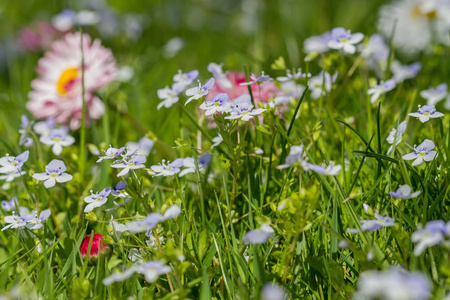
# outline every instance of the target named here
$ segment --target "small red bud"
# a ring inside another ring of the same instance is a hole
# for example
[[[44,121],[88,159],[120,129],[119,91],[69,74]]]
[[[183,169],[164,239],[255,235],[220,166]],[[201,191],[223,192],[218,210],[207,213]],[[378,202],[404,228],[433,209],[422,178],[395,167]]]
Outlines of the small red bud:
[[[94,234],[90,250],[89,258],[93,257],[97,258],[99,254],[101,254],[108,253],[110,249],[109,248],[107,244],[103,242],[103,236],[100,234]],[[83,258],[84,259],[87,254],[88,249],[91,236],[87,235],[83,240],[81,244],[80,251]]]

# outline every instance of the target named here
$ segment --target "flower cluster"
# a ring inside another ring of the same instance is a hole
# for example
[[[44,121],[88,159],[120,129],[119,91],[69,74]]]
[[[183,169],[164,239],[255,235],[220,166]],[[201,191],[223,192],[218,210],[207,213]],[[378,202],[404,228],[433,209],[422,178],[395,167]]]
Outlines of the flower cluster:
[[[29,154],[28,150],[16,156],[11,156],[7,153],[6,156],[0,158],[0,172],[4,175],[0,175],[0,179],[5,181],[10,182],[14,180],[14,178],[19,177],[25,174],[25,173],[22,169],[23,164],[28,160]]]

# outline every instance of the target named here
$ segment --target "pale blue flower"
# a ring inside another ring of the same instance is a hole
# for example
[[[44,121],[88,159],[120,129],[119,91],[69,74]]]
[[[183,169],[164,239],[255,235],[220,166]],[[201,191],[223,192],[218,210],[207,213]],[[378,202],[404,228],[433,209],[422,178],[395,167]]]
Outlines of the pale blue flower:
[[[420,164],[424,161],[428,162],[431,161],[437,157],[437,151],[434,151],[435,146],[433,142],[433,141],[426,139],[418,146],[414,146],[414,152],[407,154],[402,157],[405,160],[414,160],[414,161],[411,166],[415,166]]]
[[[180,168],[183,164],[183,160],[182,158],[178,158],[172,162],[166,163],[164,159],[159,165],[155,165],[151,166],[150,170],[148,173],[152,175],[153,177],[162,176],[171,176],[176,174],[180,172]]]
[[[441,220],[437,220],[435,221],[431,221],[426,224],[424,228],[415,232],[411,236],[411,241],[417,244],[414,249],[414,255],[417,256],[421,255],[426,248],[440,244],[444,240],[445,236],[449,234],[448,228],[448,224]]]
[[[385,271],[379,271],[371,270],[362,272],[359,277],[358,282],[358,287],[357,292],[353,295],[352,299],[359,300],[372,300],[376,299],[391,300],[429,300],[432,293],[432,283],[424,273],[415,271],[413,272],[408,272],[397,267],[391,267]]]
[[[281,82],[294,81],[301,79],[308,78],[306,77],[311,77],[311,74],[309,73],[302,73],[300,67],[297,72],[297,73],[292,74],[289,69],[287,72],[286,76],[277,77],[277,80]]]
[[[1,202],[1,206],[3,210],[7,211],[16,210],[16,204],[18,207],[18,202],[17,197],[14,197],[7,201],[6,200],[2,201]]]
[[[207,116],[215,114],[216,112],[221,113],[229,112],[231,110],[231,106],[229,102],[229,98],[228,94],[224,93],[219,93],[210,101],[206,101],[200,105],[200,109],[205,110],[206,110],[205,115]]]
[[[219,145],[223,142],[223,138],[221,134],[219,132],[218,135],[212,139],[213,144],[211,145],[211,149],[213,149],[213,148],[218,146]]]
[[[311,170],[317,173],[328,176],[335,176],[339,174],[343,166],[339,165],[335,165],[333,161],[330,161],[328,165],[326,166],[316,165],[309,163],[305,163],[304,169],[307,170]]]
[[[285,291],[283,287],[277,284],[270,283],[266,283],[263,287],[261,291],[261,300],[286,300],[287,296]]]
[[[138,169],[145,168],[146,157],[142,155],[137,155],[129,158],[125,158],[121,161],[114,162],[114,163],[110,165],[111,167],[116,168],[122,168],[123,170],[118,173],[116,177],[120,177],[126,175],[130,170],[134,170]]]
[[[52,129],[53,131],[54,127],[55,129],[56,123],[55,119],[51,117],[52,118],[49,118],[44,121],[36,122],[38,123],[34,124],[33,129],[37,134],[47,136],[45,135],[49,135]]]
[[[187,90],[186,93],[187,96],[191,96],[189,97],[185,104],[186,105],[193,100],[195,100],[199,99],[208,94],[209,90],[214,86],[215,80],[214,78],[210,78],[202,87],[200,81],[198,82],[198,86]]]
[[[397,84],[403,82],[404,80],[411,79],[417,76],[422,67],[421,63],[417,62],[413,63],[409,65],[403,65],[399,62],[397,61],[393,61],[391,65],[391,70],[393,74],[393,78],[396,82]]]
[[[244,121],[248,121],[254,117],[252,116],[258,115],[267,110],[265,109],[260,108],[256,109],[253,109],[254,106],[252,105],[250,96],[248,94],[244,94],[235,99],[235,103],[229,116],[225,117],[225,119],[239,119],[239,118]]]
[[[210,63],[207,67],[208,71],[212,73],[216,81],[222,89],[230,89],[232,88],[232,84],[225,74],[222,69],[222,65],[219,65],[215,63]]]
[[[251,85],[256,84],[260,84],[264,82],[273,80],[269,75],[265,75],[263,71],[262,74],[262,75],[258,77],[257,78],[255,74],[251,74],[250,76],[250,80],[251,81],[247,82],[240,83],[241,86]]]
[[[412,113],[410,113],[407,115],[418,118],[423,123],[427,122],[430,118],[439,118],[444,116],[444,114],[439,112],[437,112],[436,108],[433,106],[428,105],[420,106],[419,104],[419,107],[418,112]]]
[[[75,140],[72,136],[68,135],[68,128],[66,127],[60,127],[62,128],[52,129],[49,135],[44,135],[40,137],[40,142],[48,146],[52,146],[52,151],[55,155],[59,155],[62,153],[63,147],[66,147],[72,145],[75,141]]]
[[[391,191],[389,193],[393,198],[408,199],[414,198],[421,194],[421,191],[413,192],[412,193],[412,189],[409,185],[405,184],[406,185],[400,185],[398,189],[395,192]]]
[[[152,283],[156,281],[160,275],[162,275],[170,272],[173,270],[169,266],[165,265],[162,261],[151,261],[135,264],[130,268],[126,270],[122,273],[115,272],[110,276],[102,280],[104,285],[109,285],[115,282],[120,282],[130,278],[134,273],[144,274],[146,282]]]
[[[177,90],[175,85],[173,85],[170,89],[167,85],[165,88],[157,90],[157,94],[158,98],[162,100],[157,106],[158,111],[161,107],[170,108],[171,106],[179,101],[179,95],[182,91],[184,89],[181,89]]]
[[[267,224],[263,224],[260,228],[253,230],[252,230],[248,232],[244,235],[243,240],[245,244],[262,244],[267,242],[270,238],[274,239],[274,231],[271,226]]]
[[[4,221],[10,224],[3,227],[2,230],[3,231],[9,228],[19,228],[24,227],[26,226],[28,221],[32,219],[33,219],[34,216],[32,214],[20,216],[15,215],[15,213],[13,210],[13,215],[11,216],[6,216],[4,217]]]
[[[195,164],[195,160],[191,157],[188,157],[183,159],[183,167],[186,167],[179,173],[179,177],[182,177],[187,174],[196,172]],[[205,153],[198,158],[197,162],[198,166],[198,170],[201,171],[207,168],[212,158],[212,155],[208,153]]]
[[[304,148],[302,144],[298,146],[292,146],[288,155],[285,160],[285,164],[284,164],[277,166],[277,169],[283,169],[291,167],[300,167],[304,169],[306,168],[307,161],[305,153],[303,151]]]
[[[16,170],[12,170],[14,171],[4,173],[4,175],[0,175],[0,180],[4,180],[7,182],[12,182],[15,178],[23,176],[26,172],[21,170],[22,169],[18,169]]]
[[[427,100],[427,106],[433,106],[435,105],[446,97],[448,93],[448,87],[446,83],[442,83],[436,87],[425,90],[422,90],[420,93],[421,97]]]
[[[331,37],[331,33],[332,32],[328,31],[320,35],[314,36],[312,36],[304,40],[303,46],[304,48],[304,52],[308,54],[313,53],[323,53],[329,50],[328,43],[330,41]]]
[[[402,141],[402,137],[406,129],[407,124],[406,121],[404,121],[400,123],[398,127],[398,130],[394,128],[390,131],[389,135],[386,139],[387,142],[391,145],[387,152],[388,156],[389,155],[393,148],[394,143],[396,145],[397,145]]]
[[[392,79],[390,79],[377,85],[373,87],[368,90],[368,95],[371,95],[371,100],[370,98],[371,103],[377,102],[376,101],[381,95],[386,93],[392,90],[396,87],[396,82]]]
[[[67,169],[63,161],[54,159],[45,167],[45,173],[35,173],[32,177],[40,181],[44,181],[44,186],[47,188],[53,187],[57,181],[59,183],[64,183],[68,181],[72,180],[73,176],[65,172]]]
[[[357,33],[351,34],[351,32],[341,27],[338,27],[331,30],[331,37],[327,44],[329,48],[338,50],[342,49],[342,51],[346,53],[353,54],[356,52],[356,44],[360,43],[365,36],[361,33]]]
[[[17,156],[10,156],[7,153],[5,157],[0,158],[0,173],[9,173],[14,172],[21,171],[21,168],[23,165],[28,159],[29,155],[29,151],[28,150],[24,152]]]
[[[36,213],[33,219],[32,219],[28,221],[27,228],[34,230],[41,229],[39,228],[43,227],[43,222],[47,220],[50,217],[51,213],[50,209],[47,209],[43,211],[39,214],[39,217],[37,213]]]
[[[88,196],[84,198],[84,201],[89,204],[84,208],[84,213],[88,213],[92,211],[95,208],[99,207],[103,205],[107,202],[108,198],[107,198],[111,192],[111,188],[107,187],[100,192],[98,193],[93,193],[91,190],[91,195]]]
[[[125,151],[126,147],[122,147],[118,149],[116,148],[111,147],[111,144],[110,147],[105,151],[105,156],[99,156],[99,158],[96,162],[98,163],[106,159],[113,159],[117,157],[123,153]]]
[[[308,84],[310,88],[310,93],[311,99],[317,99],[321,97],[321,96],[325,96],[327,93],[331,91],[333,83],[335,82],[337,77],[338,73],[336,73],[332,76],[327,72],[321,71],[319,74],[309,79]]]
[[[184,89],[192,83],[197,78],[199,74],[198,70],[194,70],[186,73],[182,73],[181,69],[173,78],[174,82],[172,89],[177,92],[177,94],[181,93]]]
[[[149,138],[145,136],[144,135],[137,143],[135,142],[127,142],[126,144],[128,151],[132,152],[136,149],[139,149],[136,151],[136,155],[141,155],[148,156],[153,148],[155,141],[154,141]]]
[[[28,130],[32,129],[31,128],[32,123],[29,120],[28,116],[26,115],[22,115],[21,118],[21,126],[18,131],[20,133],[19,144],[19,145],[23,145],[26,147],[30,147],[34,143],[32,139],[28,137]]]

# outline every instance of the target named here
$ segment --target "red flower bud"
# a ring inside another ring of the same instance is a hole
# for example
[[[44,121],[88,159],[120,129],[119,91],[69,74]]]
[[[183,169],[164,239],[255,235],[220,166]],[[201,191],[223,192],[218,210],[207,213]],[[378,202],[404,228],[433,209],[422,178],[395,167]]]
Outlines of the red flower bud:
[[[97,258],[99,254],[103,254],[108,253],[110,249],[109,249],[108,245],[103,242],[103,236],[100,234],[94,234],[90,250],[89,258],[93,257]],[[83,258],[84,259],[87,254],[88,249],[91,236],[87,235],[83,240],[81,244],[80,251]]]

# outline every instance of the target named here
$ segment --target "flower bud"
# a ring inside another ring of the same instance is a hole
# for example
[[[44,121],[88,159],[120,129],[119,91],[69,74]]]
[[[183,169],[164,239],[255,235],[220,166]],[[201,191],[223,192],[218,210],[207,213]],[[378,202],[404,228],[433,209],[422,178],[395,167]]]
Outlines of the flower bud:
[[[94,235],[92,239],[92,243],[90,249],[90,253],[88,257],[90,262],[96,262],[99,256],[101,256],[108,255],[111,251],[110,247],[103,241],[103,236],[100,234],[94,234]],[[81,244],[80,251],[83,259],[86,257],[89,246],[90,238],[91,240],[91,235],[87,235],[83,240]]]

